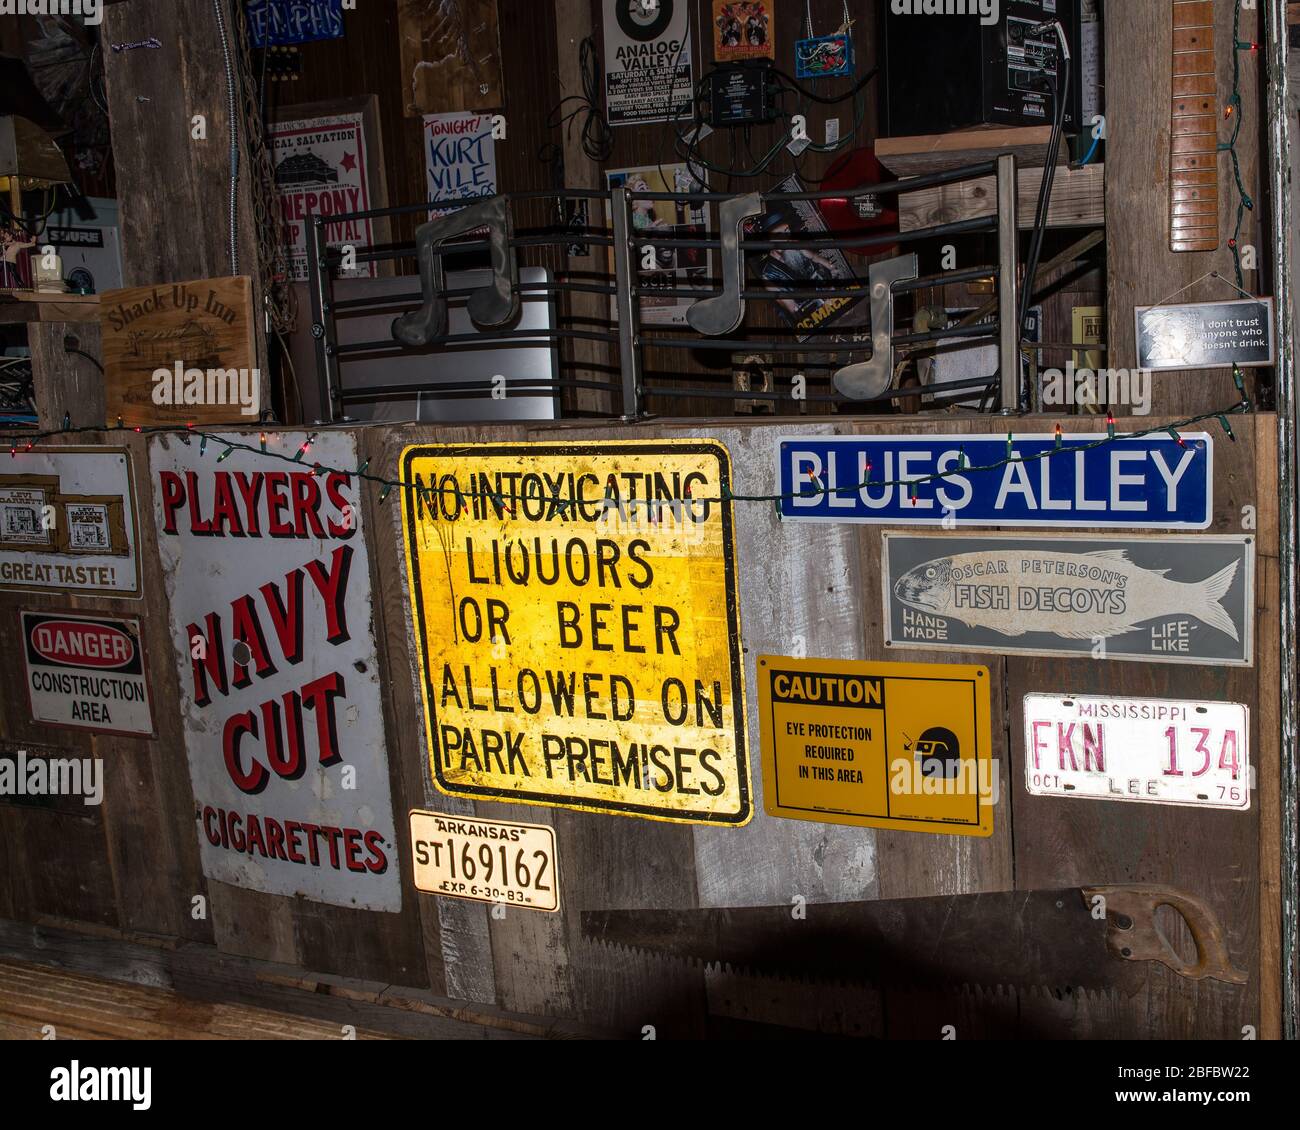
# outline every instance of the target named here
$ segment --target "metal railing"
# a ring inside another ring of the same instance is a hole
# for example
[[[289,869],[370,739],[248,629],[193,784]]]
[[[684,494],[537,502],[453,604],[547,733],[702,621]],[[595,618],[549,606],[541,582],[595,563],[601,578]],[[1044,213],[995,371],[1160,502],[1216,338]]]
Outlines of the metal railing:
[[[415,242],[351,252],[355,263],[416,258],[419,290],[384,298],[389,303],[420,301],[420,307],[395,320],[388,340],[340,343],[335,317],[342,312],[376,305],[372,299],[334,300],[333,278],[343,252],[326,244],[327,225],[429,212],[427,203],[312,218],[307,243],[311,320],[323,417],[328,423],[346,418],[346,400],[398,392],[437,396],[492,395],[493,383],[485,380],[346,390],[341,367],[351,357],[437,348],[442,350],[579,341],[606,343],[617,358],[618,380],[593,373],[533,380],[511,392],[534,394],[577,388],[618,394],[618,409],[609,413],[630,421],[644,416],[647,397],[832,404],[850,412],[918,396],[932,406],[975,398],[992,410],[1012,415],[1023,410],[1017,284],[1018,217],[1015,157],[1010,154],[959,169],[847,190],[747,194],[561,189],[514,193],[481,200],[417,227]],[[991,176],[997,179],[997,204],[993,215],[909,231],[850,236],[818,231],[777,239],[746,230],[776,205],[892,196]],[[920,278],[915,254],[907,253],[869,265],[865,281],[859,274],[806,288],[749,278],[746,255],[792,252],[867,251],[974,234],[997,235],[997,262]],[[831,392],[799,394],[750,388],[646,370],[646,353],[650,350],[770,356],[775,368],[797,369],[810,382],[829,380]],[[924,288],[985,278],[996,280],[991,320],[946,329],[894,333],[894,297]],[[897,358],[950,342],[995,341],[998,361],[995,373],[932,385],[894,387]],[[848,298],[869,304],[870,330],[834,320],[806,336],[746,325],[748,303]],[[610,295],[613,304],[608,324],[597,328],[515,329],[522,297],[568,294]],[[562,248],[576,243],[612,249],[612,272],[604,277],[560,275],[545,283],[524,283],[518,278],[521,249]],[[716,252],[719,288],[644,286],[641,280],[641,255]],[[608,227],[598,230],[561,226],[515,231],[514,210],[521,202],[545,199],[605,203]],[[717,227],[703,236],[637,229],[634,206],[666,201],[696,209],[717,204]],[[487,251],[492,279],[484,288],[448,288],[444,258]],[[692,299],[684,325],[643,326],[642,298]],[[477,333],[448,333],[447,300],[464,298]]]

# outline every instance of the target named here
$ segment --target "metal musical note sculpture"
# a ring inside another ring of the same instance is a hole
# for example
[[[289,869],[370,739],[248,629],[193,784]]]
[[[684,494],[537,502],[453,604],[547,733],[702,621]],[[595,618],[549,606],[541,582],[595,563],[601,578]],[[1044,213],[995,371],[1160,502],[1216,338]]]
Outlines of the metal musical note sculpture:
[[[409,347],[424,347],[446,335],[448,322],[445,272],[439,245],[449,240],[487,227],[492,281],[468,297],[467,310],[474,324],[481,328],[498,328],[514,320],[520,309],[518,263],[513,241],[513,221],[507,198],[498,195],[422,225],[415,231],[423,302],[421,307],[394,320],[391,333],[394,339]]]
[[[889,389],[893,375],[893,285],[918,278],[918,259],[914,253],[871,264],[868,277],[872,334],[872,354],[869,360],[842,367],[833,376],[835,387],[845,396],[854,400],[868,400],[879,396]],[[764,212],[761,194],[750,194],[723,201],[720,211],[722,293],[696,302],[688,309],[687,320],[693,329],[705,336],[717,337],[734,331],[743,323],[745,315],[743,226],[745,221]]]
[[[833,383],[837,390],[849,399],[868,400],[880,396],[890,388],[893,379],[894,359],[892,343],[894,303],[893,288],[895,283],[918,278],[918,260],[916,254],[908,254],[872,264],[869,270],[868,285],[870,296],[870,322],[872,330],[872,356],[868,360],[843,367],[834,374]]]
[[[707,336],[720,336],[734,331],[744,322],[746,305],[743,295],[745,276],[744,252],[740,247],[744,223],[751,218],[763,214],[764,208],[761,194],[753,193],[724,200],[719,209],[719,226],[722,246],[721,271],[724,287],[722,294],[697,301],[687,311],[687,322],[698,332]]]

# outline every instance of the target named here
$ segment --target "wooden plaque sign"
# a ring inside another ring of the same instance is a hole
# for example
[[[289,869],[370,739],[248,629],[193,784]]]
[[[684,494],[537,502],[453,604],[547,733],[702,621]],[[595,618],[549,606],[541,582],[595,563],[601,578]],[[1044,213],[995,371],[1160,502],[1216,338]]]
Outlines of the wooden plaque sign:
[[[258,418],[263,400],[262,375],[256,364],[250,278],[230,277],[107,291],[103,294],[100,309],[105,375],[106,422],[130,427],[169,424],[251,423]]]

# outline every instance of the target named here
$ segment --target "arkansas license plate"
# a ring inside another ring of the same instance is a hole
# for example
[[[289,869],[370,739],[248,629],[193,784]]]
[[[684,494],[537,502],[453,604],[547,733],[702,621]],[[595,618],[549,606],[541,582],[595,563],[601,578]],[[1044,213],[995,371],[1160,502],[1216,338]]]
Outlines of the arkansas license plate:
[[[1249,709],[1243,704],[1188,701],[1036,694],[1024,698],[1026,786],[1032,795],[1074,797],[1243,810],[1250,808]]]
[[[546,911],[558,911],[558,879],[554,831],[550,826],[506,822],[473,817],[461,817],[416,810],[410,812],[410,823],[415,887],[426,893]]]

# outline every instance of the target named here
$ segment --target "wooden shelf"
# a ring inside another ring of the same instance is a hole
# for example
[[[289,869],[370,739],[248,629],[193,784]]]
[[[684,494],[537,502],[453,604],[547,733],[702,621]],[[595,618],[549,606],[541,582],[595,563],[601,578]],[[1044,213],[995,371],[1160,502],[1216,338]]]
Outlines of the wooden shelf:
[[[901,194],[899,198],[900,231],[907,232],[930,226],[986,217],[996,213],[996,178],[988,177]],[[1105,166],[1092,164],[1079,169],[1057,168],[1046,226],[1052,228],[1093,227],[1105,226]],[[1023,229],[1032,227],[1043,174],[1042,168],[1021,168],[1018,173],[1018,226]]]
[[[993,159],[1007,152],[1015,153],[1020,166],[1041,168],[1045,163],[1051,127],[994,128],[956,131],[943,134],[879,139],[876,143],[876,156],[882,165],[898,176],[914,176],[945,171]],[[1067,163],[1066,145],[1062,144],[1058,159],[1061,164]]]
[[[99,295],[61,294],[44,293],[28,290],[0,289],[0,323],[6,324],[36,322],[99,322]]]

